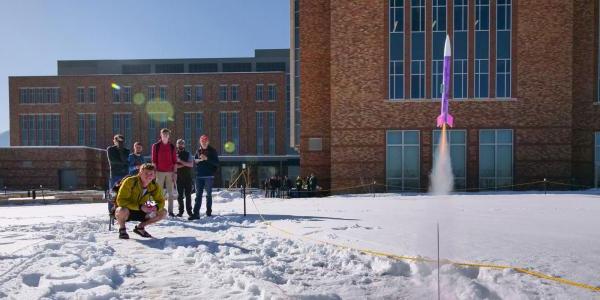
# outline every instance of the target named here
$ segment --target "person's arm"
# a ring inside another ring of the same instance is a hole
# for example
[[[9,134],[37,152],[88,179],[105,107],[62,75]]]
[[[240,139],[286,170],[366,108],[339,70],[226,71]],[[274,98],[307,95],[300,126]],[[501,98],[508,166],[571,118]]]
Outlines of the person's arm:
[[[177,152],[174,146],[172,146],[171,149],[172,149],[171,153],[171,157],[173,165],[173,172],[177,173]]]
[[[210,152],[207,158],[207,162],[215,167],[218,167],[219,165],[219,160],[217,152],[216,154],[216,149],[215,151],[210,151]]]
[[[186,161],[180,161],[181,166],[184,166],[192,168],[194,165],[194,160],[191,154],[188,155],[188,160]]]
[[[136,163],[136,159],[134,154],[130,154],[128,158],[129,173],[131,173],[137,170],[138,169],[138,165]]]
[[[158,160],[158,154],[156,150],[156,144],[152,144],[151,149],[151,162],[156,165],[156,164]]]
[[[116,199],[116,203],[118,207],[122,207],[127,208],[130,210],[139,210],[139,206],[136,202],[136,200],[132,198],[131,190],[135,181],[135,177],[130,177],[125,180],[122,184],[117,195]]]

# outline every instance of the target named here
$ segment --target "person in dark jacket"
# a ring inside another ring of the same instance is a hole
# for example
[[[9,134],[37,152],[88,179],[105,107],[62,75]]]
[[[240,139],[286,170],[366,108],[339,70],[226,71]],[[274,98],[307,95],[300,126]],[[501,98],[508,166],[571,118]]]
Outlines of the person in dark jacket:
[[[192,174],[192,169],[194,165],[194,161],[193,157],[189,152],[185,150],[185,141],[182,139],[178,139],[176,143],[177,147],[177,162],[176,166],[177,170],[177,185],[179,213],[176,216],[181,217],[184,211],[184,204],[183,202],[184,194],[186,199],[185,204],[185,210],[190,218],[193,214],[191,202],[192,182],[193,181]]]
[[[206,216],[212,216],[212,188],[214,180],[214,177],[219,165],[219,160],[217,152],[213,147],[209,145],[209,139],[207,135],[202,135],[199,140],[200,146],[194,157],[194,160],[196,164],[196,197],[192,216],[187,219],[192,220],[199,219],[203,191],[206,189]]]
[[[308,189],[310,192],[309,194],[314,197],[315,196],[317,195],[317,178],[313,175],[315,174],[311,173],[309,178],[308,179]]]
[[[135,141],[133,149],[133,153],[129,154],[128,159],[129,171],[129,175],[132,176],[136,175],[139,173],[139,169],[141,165],[145,163],[144,158],[142,155],[142,152],[143,148],[141,143]]]
[[[124,147],[124,137],[120,134],[114,135],[113,141],[114,145],[107,148],[107,155],[109,163],[110,171],[110,178],[109,189],[112,189],[114,185],[118,182],[129,173],[128,165],[128,158],[130,151]]]

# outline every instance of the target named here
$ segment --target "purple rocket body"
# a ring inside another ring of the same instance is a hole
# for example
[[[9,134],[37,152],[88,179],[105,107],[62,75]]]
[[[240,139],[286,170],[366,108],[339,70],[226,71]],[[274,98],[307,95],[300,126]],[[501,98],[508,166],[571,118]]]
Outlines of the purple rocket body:
[[[443,74],[442,89],[441,112],[437,119],[437,127],[441,127],[445,124],[450,125],[448,126],[453,127],[453,117],[449,113],[449,102],[450,80],[451,52],[450,41],[448,34],[446,37],[444,49]]]

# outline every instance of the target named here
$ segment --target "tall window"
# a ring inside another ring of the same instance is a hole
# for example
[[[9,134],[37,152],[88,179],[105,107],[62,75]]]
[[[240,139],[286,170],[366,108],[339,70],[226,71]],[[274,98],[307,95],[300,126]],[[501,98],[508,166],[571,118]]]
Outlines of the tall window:
[[[386,136],[386,180],[389,190],[408,191],[418,191],[420,184],[420,136],[419,131],[407,130],[388,130]]]
[[[443,78],[443,60],[446,31],[446,0],[433,0],[432,11],[432,88],[432,98],[441,98]]]
[[[148,113],[148,138],[149,144],[147,149],[151,152],[151,147],[153,143],[154,143],[160,139],[160,129],[168,127],[167,122],[167,113]]]
[[[264,112],[256,112],[256,149],[257,155],[261,155],[264,154]]]
[[[475,23],[475,83],[474,81],[475,89],[475,98],[489,98],[489,42],[489,21],[490,17],[489,0],[476,0],[475,14],[476,18]]]
[[[496,39],[496,98],[510,98],[512,93],[511,86],[511,47],[512,13],[511,0],[497,0],[497,15],[496,20],[497,24]]]
[[[231,112],[230,114],[232,126],[232,133],[231,131],[232,136],[232,140],[234,147],[234,151],[230,153],[233,154],[239,154],[240,142],[240,135],[239,116],[239,112]]]
[[[131,86],[124,86],[123,89],[123,103],[131,103],[132,101],[132,97]]]
[[[113,118],[112,122],[113,126],[112,131],[113,135],[120,134],[124,135],[125,139],[125,144],[127,147],[131,147],[133,138],[132,133],[132,113],[113,113]],[[151,140],[154,141],[156,140]]]
[[[425,0],[411,0],[411,78],[411,98],[416,99],[421,99],[425,97]]]
[[[454,0],[454,23],[453,50],[453,98],[459,99],[468,97],[467,89],[468,83],[468,0]]]
[[[263,101],[264,99],[264,84],[258,84],[256,85],[256,89],[255,100],[258,101]]]
[[[89,87],[88,90],[88,99],[89,103],[96,103],[96,87]]]
[[[489,129],[489,130],[479,130],[479,184],[480,188],[488,188],[492,189],[505,188],[512,184],[513,164],[513,131],[509,129]]]
[[[389,66],[389,99],[393,100],[404,99],[404,0],[390,0],[389,3]]]
[[[192,87],[188,85],[186,85],[185,87],[184,85],[183,97],[183,101],[186,102],[191,102],[192,100]]]
[[[238,101],[239,85],[232,85],[231,88],[231,100],[234,101]]]
[[[203,134],[203,112],[185,112],[184,115],[184,138],[186,141],[186,149],[189,151],[194,151],[197,149],[198,141],[199,137]]]
[[[160,101],[163,101],[161,102],[167,101],[167,87],[165,86],[161,86],[159,87]]]
[[[219,88],[219,101],[227,101],[227,85],[220,85]]]
[[[454,178],[454,189],[466,189],[466,130],[449,130],[447,133],[448,143],[450,151],[451,164]],[[433,164],[435,165],[437,158],[437,153],[440,140],[440,135],[441,131],[437,130],[433,130]]]
[[[196,85],[195,88],[195,101],[198,102],[202,102],[204,99],[204,86],[202,85]]]
[[[19,89],[19,104],[53,104],[60,103],[60,87],[25,87]]]
[[[147,101],[152,102],[152,101],[156,101],[156,90],[155,86],[148,86],[147,91]]]
[[[277,88],[276,84],[269,84],[268,87],[268,101],[276,101],[277,99]]]
[[[78,139],[77,144],[84,146],[96,147],[96,113],[78,113]]]
[[[275,153],[275,112],[269,112],[267,113],[268,121],[268,154],[274,155]]]
[[[21,114],[19,118],[21,145],[26,146],[60,145],[60,114]]]
[[[77,103],[85,103],[85,88],[83,87],[77,87]]]
[[[227,153],[225,150],[225,145],[228,141],[227,114],[227,112],[221,112],[219,113],[220,125],[220,133],[221,153],[223,154]]]
[[[120,89],[114,88],[112,88],[113,103],[120,103],[121,99],[121,93]]]

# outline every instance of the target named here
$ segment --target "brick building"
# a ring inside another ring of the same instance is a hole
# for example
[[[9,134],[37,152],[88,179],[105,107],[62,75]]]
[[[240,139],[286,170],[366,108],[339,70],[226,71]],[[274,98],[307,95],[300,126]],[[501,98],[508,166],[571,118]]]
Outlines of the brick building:
[[[584,0],[565,1],[481,0],[362,0],[356,1],[294,0],[292,24],[299,36],[291,38],[299,45],[291,47],[299,52],[299,73],[302,83],[302,131],[300,139],[302,173],[315,172],[326,187],[341,188],[375,180],[388,185],[388,189],[409,191],[427,189],[438,132],[434,122],[440,108],[439,102],[444,40],[447,33],[452,42],[451,96],[450,111],[456,121],[450,133],[451,154],[456,188],[496,188],[546,179],[597,187],[600,155],[600,106],[598,70],[599,12],[598,1]]]
[[[251,167],[255,187],[262,178],[276,174],[298,174],[298,157],[289,146],[289,118],[287,109],[287,50],[257,50],[257,57],[233,59],[145,60],[113,61],[58,61],[58,76],[26,76],[9,78],[11,121],[11,146],[49,146],[78,145],[103,149],[112,144],[112,136],[118,132],[125,136],[128,149],[137,140],[144,145],[144,154],[149,155],[150,145],[158,140],[161,127],[173,130],[172,139],[184,138],[190,150],[196,150],[200,134],[208,134],[212,144],[220,153],[222,162],[219,175],[221,186],[226,186],[244,162]],[[235,147],[225,149],[226,142]],[[274,57],[264,53],[279,54]]]

